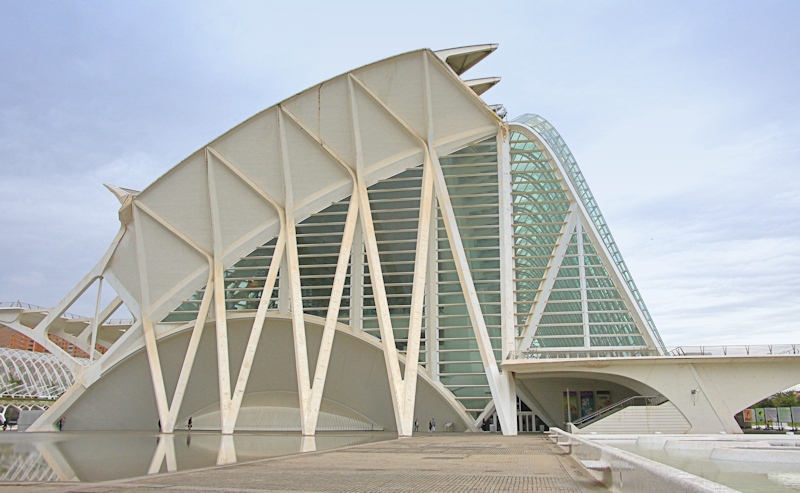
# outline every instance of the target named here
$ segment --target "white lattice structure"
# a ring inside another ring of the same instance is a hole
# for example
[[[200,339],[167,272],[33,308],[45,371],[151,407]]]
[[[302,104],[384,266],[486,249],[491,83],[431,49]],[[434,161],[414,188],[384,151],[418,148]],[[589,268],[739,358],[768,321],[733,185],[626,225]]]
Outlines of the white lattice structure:
[[[651,318],[573,156],[551,124],[532,114],[506,123],[503,107],[488,107],[479,95],[499,81],[498,77],[463,81],[460,75],[496,49],[495,44],[441,51],[419,50],[377,62],[326,81],[261,112],[198,150],[141,192],[108,185],[120,201],[120,230],[102,259],[61,303],[49,310],[0,307],[0,323],[26,334],[57,356],[75,375],[75,383],[30,430],[48,430],[64,414],[73,428],[153,429],[157,422],[169,433],[195,415],[199,423],[217,422],[224,435],[239,429],[283,429],[297,415],[296,430],[313,436],[322,413],[333,428],[348,419],[362,429],[389,429],[410,436],[415,418],[425,424],[430,416],[459,430],[474,430],[495,415],[505,434],[517,433],[517,398],[538,411],[538,401],[501,363],[511,364],[520,352],[594,351],[620,358],[661,356],[666,352]],[[55,333],[87,351],[99,344],[108,349],[103,355],[93,350],[87,363],[72,358],[48,340]],[[76,299],[93,294],[96,308],[93,317],[70,319],[63,316]],[[111,316],[124,304],[136,319],[130,324],[111,324]],[[111,288],[117,296],[107,307],[101,304],[103,290]],[[292,395],[293,410],[287,408],[285,395]]]
[[[56,399],[74,384],[74,379],[69,369],[55,356],[51,354],[16,349],[0,348],[0,384],[2,388],[0,395],[7,398],[38,399]]]

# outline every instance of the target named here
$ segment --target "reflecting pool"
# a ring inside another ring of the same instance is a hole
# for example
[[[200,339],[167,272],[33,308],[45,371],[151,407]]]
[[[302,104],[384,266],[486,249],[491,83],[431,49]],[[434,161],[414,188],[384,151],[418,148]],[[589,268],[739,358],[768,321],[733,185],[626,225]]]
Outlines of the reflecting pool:
[[[305,437],[288,433],[246,433],[231,435],[197,431],[171,434],[162,434],[143,432],[120,432],[0,433],[0,481],[26,482],[31,481],[67,481],[96,482],[142,476],[164,472],[181,471],[287,455],[326,450],[396,438],[396,433],[380,432],[320,433],[313,437]]]
[[[690,473],[747,493],[795,493],[800,492],[800,468],[797,463],[786,463],[786,458],[778,455],[783,451],[797,451],[797,447],[794,443],[774,444],[765,443],[766,447],[760,447],[758,443],[749,444],[745,441],[728,442],[711,440],[705,441],[674,438],[677,445],[660,443],[646,444],[638,443],[634,440],[598,440],[598,441],[636,454],[643,457]],[[725,446],[755,447],[749,449],[753,452],[766,454],[760,461],[739,461],[715,459],[712,454],[714,445]],[[765,440],[774,439],[766,436]]]

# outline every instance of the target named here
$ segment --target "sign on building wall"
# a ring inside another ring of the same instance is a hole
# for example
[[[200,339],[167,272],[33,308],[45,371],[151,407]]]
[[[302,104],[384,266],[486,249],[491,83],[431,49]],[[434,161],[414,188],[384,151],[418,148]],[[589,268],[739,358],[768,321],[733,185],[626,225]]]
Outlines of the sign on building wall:
[[[595,402],[594,391],[580,391],[580,405],[581,417],[584,417],[594,412],[595,410]]]
[[[743,420],[744,422],[755,423],[756,421],[756,414],[755,409],[745,409],[743,412]]]
[[[759,424],[766,424],[766,417],[764,408],[758,408],[754,411],[756,411],[756,422]]]
[[[770,425],[777,423],[778,419],[778,412],[776,408],[765,408],[765,415],[767,424]]]
[[[596,391],[596,402],[598,410],[608,406],[612,404],[611,398],[610,391]]]

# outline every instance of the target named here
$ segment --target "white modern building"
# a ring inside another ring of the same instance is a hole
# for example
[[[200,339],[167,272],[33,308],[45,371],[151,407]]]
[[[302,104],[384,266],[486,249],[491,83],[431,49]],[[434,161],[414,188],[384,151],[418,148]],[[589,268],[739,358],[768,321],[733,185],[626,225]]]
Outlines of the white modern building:
[[[503,106],[488,106],[480,97],[500,78],[462,79],[461,75],[496,49],[495,44],[440,51],[420,50],[385,59],[328,80],[261,112],[201,148],[141,192],[108,185],[120,202],[120,230],[104,257],[60,304],[48,310],[0,308],[0,324],[26,334],[54,354],[73,373],[75,382],[30,430],[51,430],[62,415],[73,429],[177,429],[191,416],[197,428],[222,430],[298,430],[309,436],[320,430],[394,430],[410,436],[416,418],[423,429],[432,417],[442,427],[458,431],[501,428],[506,435],[583,418],[594,428],[624,416],[628,431],[740,432],[733,415],[761,398],[800,382],[798,348],[732,348],[668,353],[582,173],[560,134],[543,118],[529,113],[507,122]],[[93,317],[69,320],[62,316],[82,295],[97,300]],[[92,354],[86,362],[73,358],[51,342],[47,334],[56,334]],[[122,304],[135,318],[129,324],[108,322]],[[634,405],[615,413],[593,414],[601,407],[620,402]],[[115,300],[104,307],[99,300],[111,289]]]

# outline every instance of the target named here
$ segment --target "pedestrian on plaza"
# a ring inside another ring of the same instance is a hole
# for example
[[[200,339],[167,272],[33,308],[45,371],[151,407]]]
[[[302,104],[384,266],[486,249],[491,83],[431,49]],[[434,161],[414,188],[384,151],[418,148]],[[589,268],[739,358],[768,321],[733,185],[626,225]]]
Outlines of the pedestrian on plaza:
[[[6,430],[8,426],[8,420],[4,419],[3,422],[3,431],[7,431]]]
[[[431,419],[431,430],[434,434],[436,431],[436,424],[435,417]]]
[[[162,431],[162,427],[160,419],[158,421],[158,428],[160,434]]]
[[[190,432],[193,426],[193,420],[191,416],[190,417],[188,420],[188,429]]]
[[[414,423],[414,431],[417,432],[418,432],[419,428],[418,420],[419,419],[415,418]]]
[[[58,422],[58,427],[59,431],[62,431],[64,423],[66,419],[65,417],[61,417]]]

